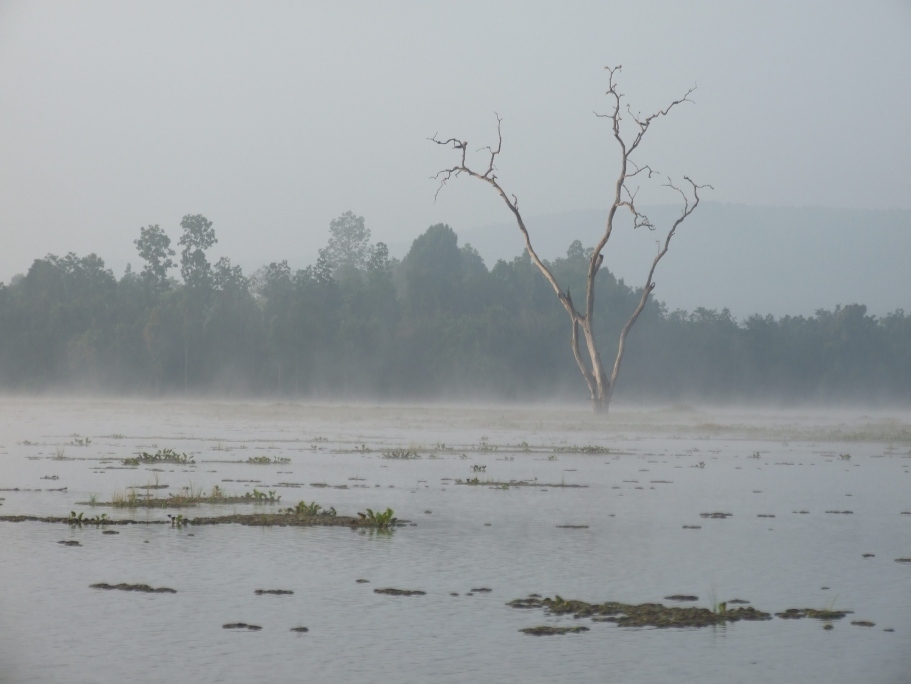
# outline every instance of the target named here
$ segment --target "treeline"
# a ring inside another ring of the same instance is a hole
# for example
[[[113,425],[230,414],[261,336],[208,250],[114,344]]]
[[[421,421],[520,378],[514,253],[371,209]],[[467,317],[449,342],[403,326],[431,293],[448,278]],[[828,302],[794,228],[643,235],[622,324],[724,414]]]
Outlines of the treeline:
[[[363,219],[349,212],[330,223],[328,243],[313,266],[293,271],[285,261],[272,263],[247,276],[226,258],[210,264],[207,253],[217,241],[212,223],[199,214],[183,217],[178,256],[167,233],[155,224],[142,229],[135,243],[144,266],[117,279],[98,256],[51,255],[35,260],[27,273],[0,287],[0,391],[77,389],[152,395],[184,393],[303,397],[549,399],[557,397],[586,397],[586,388],[570,352],[568,318],[548,285],[525,255],[489,268],[470,245],[458,246],[457,236],[447,225],[434,225],[416,239],[403,260],[391,259],[383,243],[372,244]],[[767,400],[849,402],[911,400],[911,317],[900,310],[881,318],[867,315],[865,306],[853,304],[807,317],[753,317],[738,323],[727,310],[670,311],[653,299],[630,335],[617,397],[648,400]],[[598,275],[597,321],[605,359],[612,361],[618,331],[638,300],[638,292],[604,269]],[[582,295],[589,252],[577,241],[551,266],[560,283]]]

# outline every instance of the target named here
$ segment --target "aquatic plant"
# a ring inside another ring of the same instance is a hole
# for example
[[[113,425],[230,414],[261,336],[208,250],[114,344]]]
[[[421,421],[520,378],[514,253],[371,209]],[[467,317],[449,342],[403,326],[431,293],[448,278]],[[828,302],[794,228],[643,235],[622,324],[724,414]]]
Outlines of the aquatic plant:
[[[91,439],[88,437],[81,438],[78,434],[73,434],[73,440],[71,443],[72,446],[83,447],[89,446],[91,443]]]
[[[295,507],[284,509],[284,513],[302,518],[312,517],[316,516],[331,517],[336,516],[336,511],[334,507],[324,510],[318,503],[314,502],[308,504],[304,501],[300,501]]]
[[[583,453],[606,454],[610,452],[610,449],[606,447],[595,445],[586,445],[582,446],[572,445],[573,446],[557,447],[553,448],[555,453]]]
[[[361,519],[371,526],[379,528],[388,528],[394,526],[398,519],[395,518],[393,509],[387,507],[386,511],[380,512],[375,512],[371,509],[367,508],[365,513],[359,511],[357,514]]]
[[[485,472],[486,470],[486,465],[478,465],[476,464],[471,466],[472,471],[477,472]]]
[[[259,456],[255,457],[249,457],[246,462],[250,464],[267,465],[287,464],[291,462],[291,458],[281,457],[275,457],[271,458],[267,456]]]
[[[842,460],[846,460],[846,461],[851,459],[851,454],[849,453],[842,453],[844,454],[839,454],[840,459]]]
[[[385,459],[410,460],[421,458],[417,451],[417,450],[413,448],[407,449],[395,449],[383,452],[381,457]]]
[[[137,456],[133,458],[124,459],[124,465],[154,464],[161,463],[171,463],[181,465],[195,465],[194,457],[183,453],[179,453],[174,450],[169,448],[160,449],[155,453],[142,452]]]
[[[749,457],[755,459],[759,459],[760,457],[760,452],[758,451],[756,451]]]
[[[168,513],[168,517],[170,521],[172,526],[179,529],[184,526],[189,524],[189,519],[180,514],[173,516]]]
[[[98,495],[94,493],[93,493],[89,495],[88,500],[88,504],[94,507],[97,503],[97,499]]]
[[[62,444],[55,447],[55,458],[61,460],[65,458],[64,453],[65,455],[65,448]]]

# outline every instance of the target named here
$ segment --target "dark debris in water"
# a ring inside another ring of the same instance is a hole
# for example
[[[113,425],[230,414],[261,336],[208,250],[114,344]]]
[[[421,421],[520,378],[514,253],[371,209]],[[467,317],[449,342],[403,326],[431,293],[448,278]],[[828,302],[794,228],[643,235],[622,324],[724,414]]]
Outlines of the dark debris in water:
[[[262,629],[262,627],[258,625],[249,624],[241,622],[235,623],[227,623],[222,626],[223,629],[246,629],[252,631],[258,631]]]
[[[295,593],[291,590],[275,589],[258,589],[253,592],[257,595],[292,595]]]
[[[565,525],[557,525],[556,528],[567,529],[588,529],[590,525],[576,524],[567,524]]]
[[[584,626],[570,626],[566,627],[552,626],[537,626],[518,630],[522,633],[535,636],[562,635],[572,633],[579,633],[589,631],[589,628]]]
[[[851,622],[851,625],[865,627],[873,627],[876,625],[873,622],[864,620],[856,620]]]
[[[734,515],[730,513],[718,512],[713,512],[711,513],[701,513],[700,517],[704,518],[715,519],[725,519]]]
[[[426,591],[416,590],[410,590],[391,588],[383,588],[379,589],[374,589],[374,593],[396,596],[414,596],[425,595]]]
[[[168,593],[175,594],[178,592],[172,588],[164,587],[154,588],[146,584],[133,584],[121,583],[116,585],[112,585],[107,583],[97,583],[89,586],[90,588],[106,590],[115,590],[136,592],[149,593]]]
[[[299,626],[290,629],[291,632],[301,633],[305,633],[310,632],[308,628],[303,626]]]
[[[63,540],[56,543],[66,546],[73,547],[82,546],[80,542],[75,540]]]
[[[770,620],[772,615],[750,607],[714,612],[706,608],[686,607],[668,607],[661,604],[627,604],[616,602],[593,604],[577,600],[565,600],[558,596],[551,598],[538,598],[531,596],[525,599],[517,599],[508,603],[510,607],[526,609],[542,608],[547,613],[553,615],[571,615],[576,618],[590,618],[598,622],[613,622],[620,626],[669,628],[670,627],[701,627],[724,624],[743,620],[750,621]]]
[[[664,597],[666,601],[667,600],[685,602],[697,601],[700,597],[693,595],[688,595],[676,594]]]

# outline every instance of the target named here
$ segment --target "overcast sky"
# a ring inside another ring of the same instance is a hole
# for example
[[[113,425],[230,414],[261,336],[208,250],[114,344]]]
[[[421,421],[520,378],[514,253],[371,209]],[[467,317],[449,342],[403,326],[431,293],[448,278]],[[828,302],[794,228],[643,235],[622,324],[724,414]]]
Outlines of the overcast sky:
[[[592,113],[607,110],[605,64],[622,64],[621,88],[635,109],[649,112],[697,85],[694,100],[652,129],[638,159],[678,178],[684,173],[714,186],[713,201],[759,205],[910,209],[911,194],[911,3],[906,0],[794,2],[456,2],[156,2],[0,2],[0,280],[6,281],[45,253],[97,252],[119,273],[128,260],[139,266],[132,244],[143,224],[158,223],[177,240],[182,215],[200,212],[213,221],[220,241],[212,256],[228,255],[247,268],[282,259],[304,267],[326,241],[329,221],[349,209],[364,216],[375,237],[394,244],[410,240],[432,223],[447,222],[460,232],[509,219],[491,189],[465,178],[447,187],[434,204],[433,172],[453,162],[453,154],[426,141],[433,133],[460,136],[477,148],[493,141],[496,111],[505,118],[500,178],[530,216],[607,206],[617,158],[607,124]],[[645,201],[672,201],[672,197],[644,190]]]

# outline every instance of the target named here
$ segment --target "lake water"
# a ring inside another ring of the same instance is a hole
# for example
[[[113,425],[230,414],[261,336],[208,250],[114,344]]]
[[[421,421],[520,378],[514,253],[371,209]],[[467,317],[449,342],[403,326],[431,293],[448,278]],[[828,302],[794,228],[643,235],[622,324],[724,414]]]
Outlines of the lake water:
[[[166,519],[169,510],[127,510],[79,505],[94,494],[102,502],[131,486],[169,485],[152,493],[164,496],[186,486],[237,493],[274,490],[284,505],[315,501],[342,514],[393,507],[398,517],[417,523],[385,534],[341,527],[124,526],[111,536],[92,526],[0,522],[0,682],[244,682],[257,681],[426,682],[911,682],[911,563],[895,562],[911,553],[911,461],[911,413],[898,411],[877,414],[620,409],[606,420],[578,407],[394,407],[77,400],[43,401],[0,399],[0,489],[0,514],[67,515],[73,510],[113,517]],[[734,623],[723,627],[671,629],[631,628],[511,608],[505,603],[532,593],[591,601],[662,602],[670,594],[696,594],[698,607],[739,598],[768,613],[806,607],[854,611],[829,629],[814,619]],[[196,465],[122,467],[122,459],[166,447],[192,455]],[[141,583],[178,590],[174,595],[92,590],[98,583]],[[468,486],[454,481],[469,479],[587,485],[582,488]],[[539,625],[586,625],[585,633],[534,638],[518,630]],[[190,517],[269,509],[266,504],[184,508]],[[425,596],[390,596],[373,593],[383,587],[422,590]],[[406,460],[383,458],[391,449],[415,449],[422,458]],[[291,461],[267,466],[246,463],[259,455]],[[260,625],[260,631],[222,629],[234,621]],[[255,589],[286,589],[294,595],[254,595]],[[731,513],[727,519],[702,519],[709,512]],[[853,626],[853,619],[874,622],[874,627]]]

